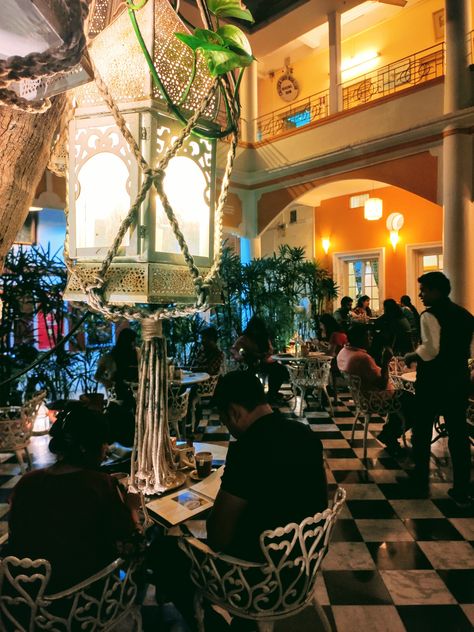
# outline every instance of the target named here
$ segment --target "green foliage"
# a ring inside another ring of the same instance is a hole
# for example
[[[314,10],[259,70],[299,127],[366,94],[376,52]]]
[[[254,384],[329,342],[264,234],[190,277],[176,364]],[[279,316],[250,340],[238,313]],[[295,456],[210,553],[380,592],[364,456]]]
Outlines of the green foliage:
[[[2,303],[0,322],[0,383],[17,374],[43,355],[37,348],[39,329],[46,333],[49,347],[55,347],[61,340],[65,332],[71,330],[82,316],[83,312],[65,303],[63,297],[67,276],[66,268],[57,253],[52,253],[49,247],[45,249],[40,247],[14,248],[7,254],[4,271],[0,278],[0,288]],[[97,389],[97,384],[93,378],[98,357],[112,342],[112,325],[97,315],[91,315],[79,331],[74,335],[65,348],[61,346],[48,358],[44,360],[17,381],[10,382],[0,389],[0,404],[21,402],[36,390],[46,388],[50,399],[68,398],[71,393],[90,392]]]
[[[264,319],[270,331],[275,348],[281,350],[286,346],[296,330],[306,338],[315,334],[318,324],[317,319],[322,310],[324,302],[337,297],[337,289],[328,272],[315,262],[306,260],[304,248],[284,246],[271,256],[253,260],[247,264],[242,264],[239,256],[225,246],[220,271],[220,275],[223,292],[223,303],[211,308],[211,323],[218,329],[221,348],[227,353],[253,313]],[[174,319],[166,325],[165,334],[168,339],[168,354],[184,364],[189,364],[190,351],[198,340],[200,328],[208,325],[198,317]],[[309,313],[300,307],[300,301],[307,297],[309,304]]]
[[[231,71],[249,66],[254,59],[249,41],[241,29],[237,26],[228,24],[223,26],[218,25],[219,18],[237,18],[253,22],[252,15],[239,0],[208,0],[208,8],[218,21],[216,30],[196,28],[192,34],[180,33],[175,33],[176,38],[191,48],[194,54],[199,50],[205,58],[210,72],[212,76],[218,77]]]

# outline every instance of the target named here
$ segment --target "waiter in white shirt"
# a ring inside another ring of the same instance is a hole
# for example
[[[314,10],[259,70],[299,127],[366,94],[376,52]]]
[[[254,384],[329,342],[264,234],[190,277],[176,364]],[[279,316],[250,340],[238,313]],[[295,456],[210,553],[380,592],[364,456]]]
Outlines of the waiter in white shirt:
[[[433,423],[437,416],[443,415],[449,437],[448,443],[453,469],[453,487],[447,492],[458,506],[468,507],[472,500],[469,495],[470,467],[470,447],[466,417],[469,393],[469,377],[468,362],[473,344],[474,326],[474,316],[448,299],[451,289],[449,280],[442,272],[429,272],[419,277],[420,289],[419,296],[426,308],[420,319],[421,343],[415,351],[404,356],[407,366],[417,362],[417,378],[415,387],[417,402],[417,417],[413,429],[413,455],[415,463],[415,479],[419,486],[428,490],[429,464]]]

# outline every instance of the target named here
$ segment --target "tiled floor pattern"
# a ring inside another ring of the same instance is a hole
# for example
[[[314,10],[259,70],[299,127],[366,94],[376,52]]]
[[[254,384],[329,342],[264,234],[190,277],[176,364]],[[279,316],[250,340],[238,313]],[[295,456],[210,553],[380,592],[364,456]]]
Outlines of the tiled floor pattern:
[[[438,441],[433,447],[430,499],[419,499],[411,488],[406,472],[411,465],[408,453],[393,458],[375,439],[382,424],[372,423],[367,462],[362,461],[362,431],[357,429],[353,445],[349,441],[354,408],[348,396],[343,396],[340,405],[334,408],[334,419],[316,406],[307,407],[301,421],[309,424],[320,437],[324,446],[328,480],[332,491],[340,484],[347,491],[347,503],[335,528],[333,539],[317,583],[317,595],[337,632],[360,632],[367,629],[373,632],[465,632],[474,630],[474,511],[460,509],[445,495],[452,482],[446,440]],[[18,467],[5,455],[0,455],[3,461],[0,465],[0,534],[6,530],[8,514],[8,496],[18,477]],[[228,441],[228,434],[213,411],[205,409],[197,438],[204,441]],[[47,459],[47,437],[34,438],[34,461],[40,467]],[[143,610],[146,630],[160,631],[166,629],[157,623],[153,615],[156,608],[148,600]],[[317,629],[304,624],[284,628],[298,632]],[[290,417],[294,416],[290,406],[280,410]]]

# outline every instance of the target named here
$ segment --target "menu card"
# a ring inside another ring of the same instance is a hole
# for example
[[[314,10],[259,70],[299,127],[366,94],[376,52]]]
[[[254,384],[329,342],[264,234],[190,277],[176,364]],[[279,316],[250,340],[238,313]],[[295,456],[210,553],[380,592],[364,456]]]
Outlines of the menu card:
[[[146,504],[147,509],[152,513],[156,515],[160,522],[164,522],[168,525],[176,525],[211,508],[219,490],[224,467],[224,465],[210,475],[198,483],[186,489],[178,491],[166,496],[152,501]]]

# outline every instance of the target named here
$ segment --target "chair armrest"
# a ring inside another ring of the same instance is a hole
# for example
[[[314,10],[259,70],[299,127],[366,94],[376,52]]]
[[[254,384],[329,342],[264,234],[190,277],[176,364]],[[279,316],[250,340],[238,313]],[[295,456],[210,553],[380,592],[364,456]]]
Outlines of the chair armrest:
[[[80,591],[84,589],[110,574],[115,570],[119,569],[127,564],[127,563],[123,558],[117,558],[117,559],[95,574],[80,582],[60,592],[44,596],[49,601],[55,601],[71,595],[73,593]],[[129,568],[135,566],[138,560],[128,563]]]
[[[245,560],[215,551],[208,546],[205,542],[194,537],[179,537],[178,544],[185,553],[188,546],[196,549],[200,552],[216,560],[227,563],[230,565],[239,566],[247,568],[265,568],[266,563],[253,562]]]

